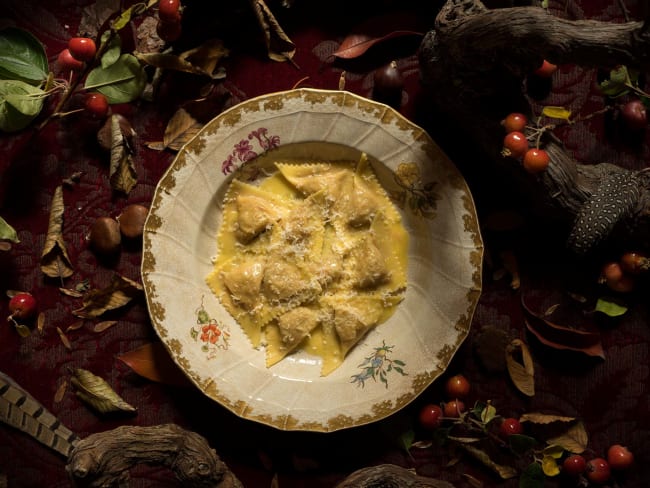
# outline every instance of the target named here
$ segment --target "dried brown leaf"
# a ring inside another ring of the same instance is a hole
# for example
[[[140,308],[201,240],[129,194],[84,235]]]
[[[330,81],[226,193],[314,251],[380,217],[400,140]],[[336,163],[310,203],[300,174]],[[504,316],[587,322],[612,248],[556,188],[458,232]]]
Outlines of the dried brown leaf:
[[[118,359],[128,366],[139,375],[152,381],[177,386],[192,386],[190,381],[174,362],[162,343],[160,341],[146,344],[133,350],[120,355]]]
[[[134,298],[140,295],[143,289],[142,285],[123,276],[117,274],[114,275],[110,285],[102,289],[92,289],[84,295],[82,307],[72,311],[75,316],[83,318],[93,318],[102,315],[104,312],[121,307],[127,304]]]
[[[57,186],[51,203],[49,223],[44,246],[41,255],[41,259],[40,266],[43,273],[49,277],[60,278],[65,278],[73,275],[73,267],[67,252],[66,246],[62,235],[64,207],[63,192],[62,186]]]
[[[80,179],[83,174],[83,172],[79,171],[75,172],[67,178],[63,180],[63,184],[69,186],[73,186],[77,183],[78,183]]]
[[[481,362],[488,371],[495,372],[504,372],[506,369],[506,348],[510,342],[509,336],[503,329],[492,326],[484,326],[478,333],[474,341],[474,345],[475,351]]]
[[[106,413],[119,411],[132,412],[136,412],[135,408],[123,400],[111,387],[105,380],[84,369],[79,368],[74,371],[74,375],[71,378],[71,383],[75,388],[78,397],[100,413]]]
[[[552,305],[544,312],[544,316],[548,317],[549,316],[553,314],[560,305],[561,304],[557,303]]]
[[[56,329],[61,341],[66,348],[66,349],[71,350],[72,350],[72,346],[70,341],[67,336],[61,329],[62,328],[58,327]]]
[[[532,423],[541,424],[547,424],[557,422],[571,422],[575,420],[575,417],[560,416],[556,415],[546,414],[534,412],[525,413],[520,416],[520,421],[523,422],[528,421]]]
[[[522,297],[522,303],[525,314],[525,322],[528,329],[531,333],[537,337],[539,341],[548,346],[558,349],[578,351],[591,356],[605,357],[600,335],[597,331],[591,332],[576,329],[558,325],[536,314],[526,306]]]
[[[68,332],[77,330],[82,328],[84,324],[84,322],[83,320],[79,320],[75,322],[67,327],[65,332],[67,333]]]
[[[30,336],[31,332],[29,328],[25,325],[14,321],[14,327],[15,329],[21,337],[25,338]]]
[[[569,428],[564,434],[547,440],[548,445],[556,445],[562,447],[568,451],[577,454],[584,452],[588,444],[588,435],[583,423],[578,421]]]
[[[54,403],[58,403],[62,401],[64,397],[67,390],[67,388],[68,382],[64,380],[59,386],[56,391],[54,397],[53,401]]]
[[[369,49],[375,45],[396,38],[408,36],[413,36],[422,37],[424,33],[407,30],[397,30],[384,35],[375,37],[365,34],[352,34],[346,37],[336,51],[331,55],[343,59],[351,59],[359,57],[365,53]]]
[[[462,476],[468,481],[469,485],[473,488],[482,488],[484,487],[484,483],[480,480],[466,473],[463,473]]]
[[[45,316],[44,312],[39,312],[36,322],[37,326],[37,330],[42,334],[44,330],[45,322]]]
[[[513,339],[506,349],[506,363],[508,372],[511,379],[517,388],[523,393],[528,396],[534,396],[535,392],[534,371],[534,365],[527,345],[522,341],[518,339]]]
[[[162,142],[163,148],[169,148],[173,150],[179,150],[186,143],[195,136],[203,126],[183,108],[179,108],[169,121],[166,127]]]
[[[518,262],[514,253],[510,250],[505,250],[500,253],[500,257],[505,268],[509,273],[511,277],[510,287],[514,290],[518,290],[521,284],[519,270],[518,266]]]
[[[95,333],[99,333],[104,331],[108,329],[114,325],[118,323],[117,322],[116,320],[111,320],[107,321],[103,321],[99,322],[94,326],[93,330]]]
[[[12,246],[10,242],[6,241],[0,241],[0,251],[7,251],[11,250]]]
[[[229,55],[229,51],[221,40],[217,39],[209,39],[199,46],[178,55],[167,53],[146,53],[138,52],[134,53],[137,59],[146,64],[160,69],[177,71],[200,75],[208,76],[212,79],[222,79],[226,76],[225,71],[219,64],[223,59]]]
[[[270,59],[281,62],[292,60],[296,50],[295,45],[286,34],[271,11],[263,0],[250,0],[255,14],[262,29],[267,49],[267,53]]]
[[[109,177],[112,189],[123,192],[128,195],[137,182],[137,173],[134,166],[133,155],[125,138],[121,129],[118,117],[111,117],[111,134],[112,142],[111,147]]]
[[[83,293],[76,290],[62,287],[61,288],[60,286],[59,291],[65,295],[76,298],[79,298],[83,296]]]
[[[487,453],[473,446],[466,444],[461,444],[460,447],[482,463],[484,465],[500,476],[504,480],[516,477],[518,473],[516,469],[512,467],[498,464],[491,459]]]

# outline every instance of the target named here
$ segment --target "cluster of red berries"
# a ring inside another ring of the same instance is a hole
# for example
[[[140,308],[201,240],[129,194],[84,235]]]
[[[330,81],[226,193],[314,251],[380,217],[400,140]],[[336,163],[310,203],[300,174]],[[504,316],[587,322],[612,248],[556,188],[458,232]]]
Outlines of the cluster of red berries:
[[[622,293],[630,292],[634,290],[637,276],[650,270],[650,258],[641,253],[635,252],[626,252],[621,255],[619,259],[614,261],[609,261],[602,266],[600,275],[599,282],[604,284],[614,291]]]
[[[182,32],[182,27],[181,23],[182,15],[180,0],[160,0],[158,6],[158,21],[156,30],[159,37],[163,40],[169,42],[174,42],[179,38]]]
[[[622,471],[631,467],[634,462],[634,455],[628,448],[619,444],[613,444],[608,449],[604,457],[595,457],[588,460],[581,454],[572,454],[566,457],[562,463],[562,472],[569,476],[576,477],[584,477],[589,481],[596,484],[603,484],[610,480],[612,475],[612,470]]]
[[[68,47],[62,50],[59,54],[57,60],[60,70],[67,73],[81,71],[85,63],[93,60],[97,52],[97,48],[93,39],[86,37],[73,37],[68,42]],[[90,92],[86,94],[84,102],[85,110],[92,116],[96,118],[105,118],[109,111],[109,104],[106,96],[98,92]]]
[[[535,147],[531,148],[524,131],[528,122],[527,117],[523,114],[514,112],[507,115],[501,122],[506,132],[503,142],[502,154],[517,159],[521,159],[523,168],[530,173],[538,173],[545,170],[548,167],[550,160],[548,153],[543,149]]]
[[[449,377],[445,384],[445,390],[448,400],[442,406],[431,403],[424,405],[419,412],[419,425],[428,430],[433,430],[441,425],[443,418],[458,418],[467,409],[464,401],[470,392],[471,386],[466,377],[460,374]]]

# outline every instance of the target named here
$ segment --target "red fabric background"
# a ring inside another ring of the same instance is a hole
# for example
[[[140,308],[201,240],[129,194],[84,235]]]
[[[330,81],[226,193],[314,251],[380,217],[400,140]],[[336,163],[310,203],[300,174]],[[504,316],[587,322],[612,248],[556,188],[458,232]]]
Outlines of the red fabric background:
[[[55,331],[76,321],[70,314],[79,301],[59,294],[58,282],[44,278],[39,269],[39,257],[47,227],[50,202],[56,185],[76,171],[84,173],[79,184],[65,191],[65,237],[75,269],[74,283],[87,278],[93,287],[105,287],[114,271],[138,281],[141,254],[137,246],[125,248],[115,263],[98,262],[84,239],[95,217],[118,214],[129,203],[149,204],[157,182],[175,155],[146,148],[146,142],[160,140],[168,119],[182,100],[198,97],[199,82],[189,75],[169,78],[158,102],[118,107],[128,116],[138,134],[135,160],[139,182],[128,197],[112,194],[107,178],[107,157],[95,144],[97,123],[79,116],[51,124],[39,133],[0,134],[0,214],[18,230],[21,242],[0,255],[0,290],[29,290],[35,295],[48,320],[45,332],[22,340],[10,326],[0,327],[0,369],[18,382],[81,437],[123,425],[151,425],[173,422],[203,435],[247,487],[267,487],[276,473],[280,487],[330,487],[356,469],[385,461],[416,469],[420,474],[445,479],[462,488],[471,486],[464,473],[483,481],[486,486],[517,487],[516,480],[502,482],[482,466],[463,457],[457,464],[444,448],[412,449],[410,457],[392,442],[403,420],[413,420],[422,403],[442,400],[442,378],[399,414],[376,424],[330,434],[282,432],[238,418],[194,390],[168,386],[144,380],[117,361],[115,356],[157,339],[142,299],[111,315],[119,324],[100,334],[91,332],[91,324],[71,333],[72,352],[64,347]],[[532,410],[582,418],[590,435],[589,448],[596,456],[614,442],[628,445],[638,457],[635,469],[617,477],[618,487],[643,487],[650,480],[649,347],[647,288],[626,298],[631,310],[619,319],[600,323],[606,360],[550,349],[526,333],[521,307],[521,297],[543,310],[572,291],[595,297],[596,264],[578,262],[564,251],[565,228],[534,213],[508,179],[486,167],[460,127],[451,129],[444,115],[433,112],[423,103],[414,44],[404,38],[351,62],[334,62],[330,56],[356,24],[387,12],[389,31],[404,27],[396,11],[417,19],[421,30],[429,29],[442,2],[317,2],[298,0],[290,10],[268,2],[296,46],[295,65],[267,60],[254,24],[237,22],[238,2],[231,2],[228,7],[211,7],[187,0],[186,36],[223,32],[233,52],[227,63],[227,76],[222,86],[231,94],[230,104],[262,94],[301,85],[336,90],[342,70],[346,72],[346,89],[361,95],[372,95],[372,69],[395,58],[406,77],[403,113],[428,130],[464,172],[473,192],[481,220],[496,210],[517,210],[527,217],[522,227],[511,233],[485,232],[486,249],[495,257],[503,248],[515,251],[523,280],[519,291],[511,290],[507,279],[496,279],[486,264],[482,294],[473,322],[471,334],[454,358],[447,374],[464,373],[474,385],[470,400],[491,400],[501,414],[517,416]],[[0,474],[6,475],[9,487],[70,486],[61,457],[20,432],[0,424]],[[45,44],[51,63],[77,29],[89,0],[46,2],[11,0],[3,5],[2,25],[17,25],[30,30]],[[536,367],[536,396],[522,397],[505,374],[491,374],[481,367],[474,351],[476,338],[486,326],[496,326],[530,343]],[[606,160],[630,167],[645,168],[650,146],[647,136],[637,144],[607,132],[601,117],[560,131],[560,135],[577,160],[588,163]],[[100,417],[88,409],[69,390],[61,402],[54,403],[55,392],[73,368],[86,368],[107,380],[124,399],[139,409],[137,416]],[[542,103],[567,106],[577,113],[589,113],[603,106],[596,89],[596,71],[564,65],[553,79],[553,94]],[[622,22],[620,2],[609,0],[550,1],[552,14],[572,19],[586,18]],[[132,473],[133,487],[179,486],[167,469],[141,466]],[[632,19],[639,15],[638,1],[626,0]],[[549,486],[575,486],[561,476],[549,482]],[[7,300],[0,300],[0,316],[7,316]],[[506,2],[485,2],[489,6],[503,6]]]

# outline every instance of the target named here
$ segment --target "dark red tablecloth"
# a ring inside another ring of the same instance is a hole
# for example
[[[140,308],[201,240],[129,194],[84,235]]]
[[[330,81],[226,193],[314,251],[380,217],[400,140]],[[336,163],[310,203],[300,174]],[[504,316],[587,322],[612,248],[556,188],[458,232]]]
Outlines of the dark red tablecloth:
[[[502,415],[518,416],[531,411],[582,418],[589,434],[589,456],[601,455],[614,442],[629,446],[636,456],[635,468],[615,478],[619,487],[642,487],[650,484],[649,344],[647,288],[625,298],[630,310],[620,318],[598,322],[606,357],[602,359],[546,347],[526,331],[521,304],[522,297],[542,310],[571,293],[592,297],[605,292],[596,286],[597,264],[578,261],[564,251],[565,228],[531,209],[518,188],[484,161],[461,128],[450,128],[444,115],[432,112],[422,100],[415,44],[407,38],[386,45],[357,60],[335,63],[330,55],[357,24],[387,13],[393,24],[382,22],[387,31],[403,28],[403,13],[424,30],[430,28],[442,2],[317,2],[296,0],[292,9],[268,2],[296,47],[295,64],[268,61],[256,25],[237,23],[248,2],[231,2],[224,8],[187,1],[185,37],[211,31],[226,38],[232,51],[222,88],[230,94],[228,105],[261,94],[303,86],[336,90],[343,70],[348,91],[371,97],[373,69],[395,58],[406,77],[403,113],[425,128],[461,168],[473,192],[481,221],[497,211],[516,211],[525,217],[523,224],[510,232],[484,231],[486,249],[497,262],[500,251],[513,251],[519,265],[522,287],[513,291],[507,276],[501,279],[489,262],[485,264],[482,293],[469,336],[455,356],[446,374],[400,413],[375,424],[328,434],[283,432],[236,417],[195,389],[169,386],[140,378],[115,357],[157,339],[142,298],[109,315],[118,323],[103,333],[92,332],[90,323],[70,333],[71,351],[61,341],[55,328],[65,329],[77,320],[71,315],[79,300],[60,294],[58,280],[45,278],[38,267],[54,190],[62,179],[80,171],[80,182],[65,190],[65,236],[75,273],[67,284],[88,280],[94,288],[106,286],[114,272],[139,281],[140,247],[127,245],[114,263],[99,262],[84,239],[95,217],[117,215],[129,203],[149,204],[158,181],[175,156],[173,152],[148,149],[147,142],[160,140],[169,117],[183,100],[199,97],[200,82],[192,76],[171,76],[156,103],[140,102],[115,108],[127,116],[137,132],[135,164],[139,181],[128,196],[114,193],[109,186],[107,156],[94,142],[99,123],[80,115],[48,124],[43,130],[0,135],[0,214],[18,231],[21,242],[0,255],[0,291],[27,290],[34,294],[46,318],[45,331],[22,339],[8,323],[0,327],[0,370],[13,378],[81,437],[125,425],[153,425],[172,422],[203,435],[247,487],[269,487],[276,475],[279,487],[330,487],[356,469],[384,462],[413,468],[422,475],[444,479],[460,487],[474,486],[467,474],[489,486],[517,487],[517,480],[502,481],[480,464],[439,447],[411,448],[410,455],[394,443],[404,421],[414,421],[420,405],[442,400],[442,383],[449,374],[463,373],[473,384],[469,402],[490,400]],[[64,458],[19,431],[0,424],[0,472],[11,487],[69,487]],[[94,2],[79,0],[48,2],[12,0],[3,3],[0,25],[16,25],[32,31],[45,45],[51,63],[88,15]],[[648,136],[636,144],[606,132],[603,117],[563,129],[559,134],[577,160],[591,164],[605,160],[629,167],[645,168],[650,146]],[[536,394],[530,398],[520,394],[506,374],[486,371],[476,354],[477,337],[488,327],[497,327],[531,346],[536,372]],[[61,401],[54,402],[55,393],[74,368],[85,368],[107,380],[121,396],[139,410],[135,416],[100,416],[88,408],[69,389]],[[602,96],[596,93],[597,70],[563,65],[553,78],[553,93],[542,103],[569,107],[575,113],[590,113],[602,106]],[[640,16],[639,1],[578,0],[549,2],[552,14],[572,19],[588,18],[616,22],[623,21],[622,3],[628,7],[631,19]],[[180,486],[167,469],[142,466],[132,472],[133,486]],[[575,486],[574,482],[562,476],[548,480],[549,486]],[[6,299],[0,299],[0,317],[8,315]],[[489,6],[503,6],[509,2],[485,2]],[[416,428],[417,441],[428,438]],[[106,0],[96,6],[119,3]]]

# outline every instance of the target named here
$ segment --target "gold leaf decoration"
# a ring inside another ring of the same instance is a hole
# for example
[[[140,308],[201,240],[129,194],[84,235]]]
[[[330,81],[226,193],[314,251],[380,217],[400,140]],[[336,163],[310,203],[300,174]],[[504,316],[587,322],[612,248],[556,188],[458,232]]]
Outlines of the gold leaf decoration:
[[[136,412],[135,408],[121,398],[111,387],[105,380],[84,369],[79,368],[75,370],[70,382],[74,386],[76,395],[82,400],[100,413],[105,413],[122,411],[127,412]]]
[[[534,396],[535,392],[534,383],[534,367],[532,357],[526,344],[522,341],[518,339],[513,339],[506,349],[506,363],[508,372],[511,379],[517,388],[523,393],[528,396]]]
[[[92,318],[100,316],[106,311],[115,309],[123,306],[127,304],[134,298],[140,295],[143,289],[142,285],[121,275],[116,274],[107,288],[99,289],[93,289],[89,291],[84,295],[82,307],[71,312],[76,316],[83,318]]]
[[[63,195],[63,188],[60,184],[56,189],[51,204],[50,215],[47,233],[43,250],[41,254],[41,259],[40,266],[43,273],[49,277],[60,278],[67,278],[73,274],[73,267],[67,252],[66,246],[62,235],[63,227],[64,202]]]

